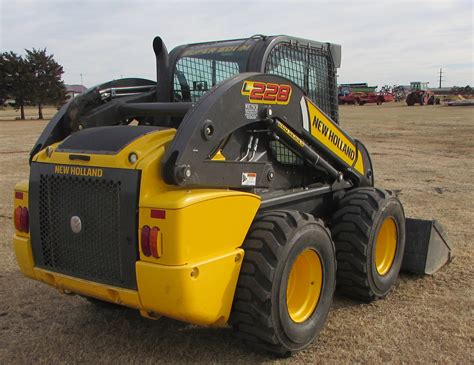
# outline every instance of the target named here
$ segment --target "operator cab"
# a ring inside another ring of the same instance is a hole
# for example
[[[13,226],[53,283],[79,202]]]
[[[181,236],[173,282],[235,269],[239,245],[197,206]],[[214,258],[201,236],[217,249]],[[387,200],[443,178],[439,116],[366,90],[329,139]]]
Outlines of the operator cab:
[[[428,82],[412,82],[411,81],[410,86],[412,90],[416,90],[427,91],[428,89]]]
[[[302,88],[308,97],[312,100],[329,116],[338,123],[337,89],[336,70],[340,65],[340,46],[334,44],[324,43],[285,36],[264,36],[258,35],[249,38],[243,39],[192,44],[176,47],[170,54],[170,64],[172,68],[172,101],[195,102],[205,93],[219,83],[240,73],[247,72],[258,72],[276,75],[287,78]]]

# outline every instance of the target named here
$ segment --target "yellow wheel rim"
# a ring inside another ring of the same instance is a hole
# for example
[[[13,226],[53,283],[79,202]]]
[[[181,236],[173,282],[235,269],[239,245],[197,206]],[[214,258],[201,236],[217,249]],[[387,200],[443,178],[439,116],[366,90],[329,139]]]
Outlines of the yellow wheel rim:
[[[375,262],[376,268],[378,273],[383,276],[389,271],[393,264],[396,252],[397,246],[397,231],[395,222],[393,218],[386,218],[381,227],[378,234],[376,242],[375,251]]]
[[[313,249],[306,249],[298,255],[292,266],[288,280],[287,287],[287,306],[289,315],[292,320],[297,323],[303,322],[311,316],[315,309],[319,300],[322,286],[322,278],[323,278],[321,261],[319,256]]]

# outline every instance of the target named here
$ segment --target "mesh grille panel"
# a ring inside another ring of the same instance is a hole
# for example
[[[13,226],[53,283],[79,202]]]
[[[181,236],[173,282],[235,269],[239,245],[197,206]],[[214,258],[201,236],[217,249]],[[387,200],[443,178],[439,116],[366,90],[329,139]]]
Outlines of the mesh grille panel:
[[[303,160],[294,153],[289,149],[278,141],[270,141],[270,146],[273,155],[279,163],[290,165],[303,165]]]
[[[51,175],[41,175],[39,186],[39,205],[40,239],[44,268],[73,276],[119,286],[123,286],[120,240],[120,201],[121,185],[119,181],[71,176]],[[74,215],[81,219],[81,229],[80,233],[74,233],[71,228],[71,219]]]
[[[221,61],[189,57],[183,57],[177,62],[174,77],[174,93],[177,98],[183,101],[190,101],[195,102],[206,92],[211,88],[222,81],[239,73],[239,66],[237,62]]]
[[[272,50],[265,67],[267,73],[273,74],[285,77],[291,80],[307,92],[309,98],[315,102],[322,110],[334,120],[338,121],[338,112],[336,86],[336,73],[329,53],[322,48],[311,48],[298,44],[282,43],[275,46]]]

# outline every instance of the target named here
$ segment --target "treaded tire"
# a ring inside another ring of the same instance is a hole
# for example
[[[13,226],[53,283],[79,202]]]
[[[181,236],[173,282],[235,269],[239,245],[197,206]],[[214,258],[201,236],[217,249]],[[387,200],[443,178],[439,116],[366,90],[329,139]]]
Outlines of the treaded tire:
[[[399,200],[390,192],[381,189],[370,187],[365,187],[352,190],[339,202],[338,209],[332,217],[331,230],[335,245],[338,269],[337,274],[337,290],[343,295],[368,302],[385,297],[393,286],[398,276],[402,262],[405,245],[405,218],[403,208]],[[386,273],[382,275],[377,271],[375,260],[375,252],[376,242],[382,223],[388,218],[392,218],[396,227],[396,249],[392,264]]]
[[[287,356],[308,346],[324,326],[334,296],[336,267],[334,248],[330,233],[321,220],[315,218],[311,215],[295,211],[279,210],[264,213],[256,218],[250,229],[243,246],[245,254],[239,278],[230,319],[235,335],[249,345],[269,351],[279,356]],[[319,256],[322,267],[322,283],[319,299],[314,310],[307,319],[299,323],[294,322],[290,317],[286,299],[289,274],[297,257],[307,249],[314,250]]]
[[[416,97],[414,93],[410,93],[406,98],[406,102],[408,106],[414,106],[415,102],[415,99]]]
[[[425,105],[425,101],[426,95],[425,93],[421,94],[420,94],[419,98],[419,102],[420,106]]]

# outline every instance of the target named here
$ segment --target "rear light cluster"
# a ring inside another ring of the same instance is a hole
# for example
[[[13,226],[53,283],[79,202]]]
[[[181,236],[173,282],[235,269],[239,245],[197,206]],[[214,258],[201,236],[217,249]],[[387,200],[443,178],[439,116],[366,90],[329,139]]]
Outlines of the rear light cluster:
[[[150,227],[146,225],[142,227],[141,236],[141,248],[144,255],[148,257],[153,256],[151,257],[159,258],[161,255],[161,238],[160,229],[155,226],[150,228]]]
[[[29,217],[28,208],[19,206],[15,209],[14,214],[14,224],[16,229],[21,232],[28,233],[29,231]]]

